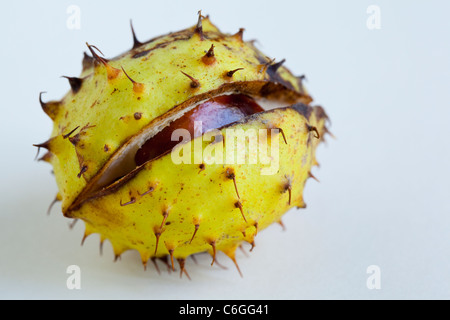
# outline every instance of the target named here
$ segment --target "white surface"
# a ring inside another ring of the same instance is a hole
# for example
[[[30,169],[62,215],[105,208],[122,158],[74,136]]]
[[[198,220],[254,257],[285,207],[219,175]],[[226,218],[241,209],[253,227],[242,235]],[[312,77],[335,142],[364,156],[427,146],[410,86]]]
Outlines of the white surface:
[[[450,184],[449,167],[450,35],[449,4],[443,1],[249,1],[124,1],[115,3],[94,1],[8,1],[1,11],[1,100],[2,120],[0,137],[2,146],[0,204],[0,298],[113,299],[117,298],[158,299],[393,299],[450,298]],[[258,39],[261,50],[278,60],[286,57],[286,64],[294,73],[307,75],[306,84],[317,103],[324,106],[332,121],[331,130],[338,138],[319,148],[317,157],[322,166],[312,171],[322,182],[308,181],[305,194],[307,210],[288,212],[284,218],[285,232],[277,224],[258,234],[255,248],[248,258],[239,252],[238,259],[244,278],[240,278],[231,261],[222,255],[217,256],[229,270],[209,266],[211,257],[200,258],[196,266],[191,259],[186,263],[192,281],[164,272],[160,277],[152,267],[144,273],[136,252],[123,254],[121,261],[114,263],[110,244],[105,242],[103,257],[98,255],[98,235],[93,235],[80,247],[84,226],[80,223],[71,231],[57,204],[48,217],[46,211],[57,190],[48,164],[33,162],[36,150],[30,145],[44,141],[49,137],[51,122],[39,107],[38,92],[47,91],[44,100],[59,99],[70,87],[61,75],[75,76],[79,74],[86,41],[96,45],[108,56],[115,56],[132,46],[128,20],[132,18],[138,38],[143,40],[195,24],[199,8],[225,32],[234,32],[245,26],[245,39]],[[77,4],[81,10],[81,30],[69,30],[66,26],[67,6]],[[68,290],[66,268],[73,263],[81,267],[81,290]],[[381,30],[368,30],[366,9],[373,3],[381,8]],[[381,270],[381,290],[369,290],[366,286],[368,265],[378,265]]]

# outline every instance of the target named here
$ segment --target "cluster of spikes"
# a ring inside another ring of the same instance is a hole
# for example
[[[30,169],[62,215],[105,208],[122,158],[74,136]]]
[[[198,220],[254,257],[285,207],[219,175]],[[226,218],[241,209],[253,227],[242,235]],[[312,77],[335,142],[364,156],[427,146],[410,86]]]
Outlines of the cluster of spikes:
[[[176,271],[174,263],[173,250],[169,250],[169,256],[157,257],[151,257],[150,259],[159,275],[161,272],[156,260],[160,260],[167,268],[168,272]],[[156,227],[154,231],[156,238],[155,255],[157,250],[160,236],[161,236],[163,227],[169,215],[168,210],[164,210],[162,214],[163,218],[160,227]],[[288,203],[291,204],[291,199],[292,181],[289,176],[285,176],[286,180],[283,186],[283,193],[288,192]],[[236,176],[232,168],[228,168],[226,171],[226,177],[233,181],[237,197],[240,198],[236,181]],[[226,267],[217,262],[216,253],[215,241],[210,241],[212,252],[212,258],[211,267],[215,264],[221,268],[226,270]],[[185,268],[185,259],[176,259],[180,268],[180,278],[184,273],[190,281],[190,278]],[[258,232],[258,222],[254,223],[255,232],[250,243],[251,247],[248,251],[252,252],[255,246],[254,238]],[[61,200],[59,193],[50,204],[47,211],[47,215],[50,215],[52,207],[59,201]],[[191,243],[195,237],[200,227],[200,223],[198,221],[194,223],[194,230],[189,243]],[[238,200],[234,204],[241,212],[243,219],[247,222],[245,215],[244,215],[242,203]],[[238,264],[233,253],[233,255],[229,257],[231,258],[235,266],[241,277],[243,276]],[[103,255],[103,244],[106,239],[102,237],[100,239],[99,249],[100,255]],[[91,233],[86,231],[83,236],[80,244],[83,245],[86,239]],[[132,199],[125,203],[120,203],[121,207],[135,203],[136,199]],[[69,225],[70,230],[74,227],[78,220],[79,219],[74,219]],[[114,262],[120,261],[121,256],[117,253],[114,257]],[[245,256],[247,256],[247,254],[241,243],[238,248],[240,249]],[[282,227],[283,232],[286,228],[281,219],[277,223]],[[319,182],[321,182],[310,172],[308,172],[309,177]],[[195,254],[189,255],[195,263],[198,263]],[[144,269],[144,272],[147,268],[147,261],[142,261]],[[153,188],[151,188],[140,196],[142,196],[153,191]],[[204,170],[204,164],[199,165],[201,171]],[[242,232],[245,238],[245,231]]]
[[[123,68],[119,69],[111,66],[101,51],[95,45],[86,44],[92,56],[89,56],[85,51],[82,63],[83,71],[96,64],[103,64],[106,68],[108,80],[116,79],[122,71],[131,82],[135,93],[140,93],[144,91],[144,84],[136,81],[131,78]],[[272,59],[259,66],[259,72],[263,74],[267,72],[275,73],[284,64],[285,59],[276,62]],[[41,92],[39,96],[39,101],[44,112],[52,118],[56,112],[60,102],[54,101],[46,103],[42,101],[42,94],[46,92]],[[84,78],[63,76],[61,77],[67,79],[73,93],[76,94],[82,86]],[[210,48],[202,58],[202,61],[207,65],[213,64],[216,60],[214,52],[214,45],[212,44]],[[198,21],[194,32],[199,36],[201,40],[205,39],[202,26],[202,19],[206,18],[198,11]],[[130,22],[133,41],[132,50],[146,44],[138,40],[131,20]],[[180,70],[190,82],[190,87],[194,89],[201,86],[201,82],[192,76]],[[244,68],[237,68],[224,73],[224,77],[231,79],[235,73]],[[238,32],[233,35],[238,40],[243,41],[244,28],[240,28]],[[305,75],[301,75],[297,77],[300,82],[306,79]],[[136,54],[141,55],[148,53],[144,51]],[[45,148],[45,144],[35,146]],[[68,136],[75,131],[78,127],[71,132]],[[135,55],[134,58],[139,57]],[[102,55],[100,57],[98,53]]]
[[[108,59],[106,59],[100,49],[93,45],[86,43],[91,56],[84,52],[82,63],[83,71],[96,65],[101,64],[105,67],[108,80],[112,80],[118,77],[122,72],[129,80],[132,84],[134,93],[138,94],[144,92],[145,88],[145,84],[138,82],[131,78],[124,68],[116,68],[110,65]],[[51,139],[42,143],[32,145],[38,148],[35,160],[49,162],[52,155],[50,148]],[[46,92],[39,92],[39,101],[43,110],[50,118],[54,119],[61,102],[57,101],[43,102],[42,95]],[[161,257],[151,257],[150,259],[158,273],[161,273],[156,260],[162,261],[167,267],[169,271],[175,271],[173,252],[169,250],[169,255]],[[267,72],[276,73],[279,68],[284,64],[285,58],[278,62],[273,59],[259,65],[259,72],[264,75]],[[84,79],[77,77],[61,76],[68,80],[72,93],[75,94],[82,88]],[[213,44],[201,59],[204,64],[208,65],[213,64],[216,60],[214,49],[214,44]],[[87,125],[83,127],[78,126],[62,136],[64,139],[68,139],[75,145],[76,141],[76,137],[72,137],[76,130],[83,131],[95,126]],[[202,26],[203,17],[200,10],[198,20],[194,32],[201,40],[205,39]],[[226,177],[233,182],[237,198],[240,199],[235,172],[231,168],[226,170]],[[291,204],[292,180],[287,176],[281,193],[288,193],[288,203]],[[190,88],[195,89],[201,87],[200,81],[187,73],[180,71],[186,78],[189,83]],[[140,42],[137,37],[131,21],[130,23],[133,41],[132,50],[136,49],[145,44],[144,42]],[[156,244],[155,254],[158,247],[159,237],[161,234],[161,230],[169,214],[163,215],[163,220],[160,228],[155,228]],[[189,275],[185,268],[185,259],[176,259],[180,268],[180,277],[184,274],[190,279]],[[215,263],[220,267],[226,268],[219,264],[216,258],[216,252],[215,241],[211,241],[212,257],[211,266]],[[230,79],[243,68],[238,68],[225,72],[223,76]],[[47,214],[50,214],[52,207],[58,202],[62,200],[62,196],[58,193],[48,208]],[[308,130],[313,133],[314,138],[321,139],[318,129],[313,126],[309,126]],[[238,199],[234,204],[241,212],[243,218],[247,222],[243,209],[242,202]],[[242,28],[232,36],[243,42],[243,37],[244,29]],[[190,242],[194,239],[200,227],[200,223],[196,223]],[[243,276],[233,254],[230,258],[232,259],[240,275]],[[285,134],[281,128],[276,128],[279,129],[285,144],[288,144]],[[86,239],[91,234],[86,231],[80,244],[83,245]],[[125,206],[134,203],[136,199],[131,200],[120,204],[120,206]],[[100,242],[100,255],[103,251],[103,245],[105,238],[101,237]],[[82,166],[78,175],[79,179],[87,169],[87,168]],[[41,157],[38,156],[41,148],[49,150]],[[308,172],[309,178],[319,181],[311,172]],[[71,230],[78,220],[75,218],[69,226]],[[305,79],[305,75],[297,77],[300,83]],[[285,227],[281,219],[278,222],[284,231]],[[251,241],[250,253],[255,246],[255,242]],[[205,164],[200,164],[199,168],[202,172],[205,168]],[[114,261],[120,260],[120,255],[114,255]],[[145,271],[147,266],[147,261],[142,261]],[[241,244],[238,248],[247,255]],[[257,221],[254,225],[257,235],[258,226]],[[140,114],[134,114],[135,119],[139,120]],[[190,257],[197,263],[194,253]],[[325,126],[325,132],[333,136]],[[146,53],[144,52],[137,53],[137,55]],[[313,165],[319,165],[317,162]]]

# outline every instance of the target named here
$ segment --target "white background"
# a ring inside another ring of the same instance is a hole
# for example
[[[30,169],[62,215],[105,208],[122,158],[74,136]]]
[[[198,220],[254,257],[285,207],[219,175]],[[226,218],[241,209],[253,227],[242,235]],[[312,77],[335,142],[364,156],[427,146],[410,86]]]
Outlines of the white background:
[[[450,104],[450,7],[446,1],[195,1],[9,1],[2,4],[0,24],[1,40],[1,112],[0,267],[0,299],[117,299],[446,299],[450,298],[450,179],[449,172]],[[240,277],[230,260],[223,255],[217,257],[228,270],[210,266],[210,255],[199,256],[197,265],[189,259],[186,267],[193,281],[165,272],[160,275],[150,266],[145,273],[136,252],[126,252],[116,264],[109,243],[105,243],[103,256],[98,255],[98,235],[92,235],[80,246],[85,227],[80,223],[71,231],[57,204],[48,217],[46,211],[57,190],[48,164],[33,161],[36,150],[32,145],[49,139],[51,123],[38,104],[38,92],[48,91],[43,100],[60,99],[70,87],[60,75],[77,76],[81,70],[81,60],[86,41],[99,47],[106,56],[114,56],[128,50],[132,43],[129,22],[132,18],[139,39],[143,40],[195,25],[199,8],[224,32],[234,33],[241,27],[246,28],[244,39],[258,39],[258,45],[266,54],[279,60],[286,57],[286,65],[296,74],[307,74],[306,84],[316,103],[324,106],[332,121],[331,130],[337,138],[318,148],[320,166],[312,171],[321,182],[308,181],[305,192],[308,209],[288,212],[283,220],[287,230],[275,225],[257,234],[255,250],[247,257],[238,250],[238,261],[244,277]],[[81,290],[68,290],[66,268],[74,263],[81,268]],[[81,30],[71,30],[66,27],[67,9],[73,3],[81,8]],[[368,5],[377,4],[381,10],[381,30],[369,30],[366,25]],[[381,271],[381,290],[369,290],[366,285],[369,265],[378,265]]]

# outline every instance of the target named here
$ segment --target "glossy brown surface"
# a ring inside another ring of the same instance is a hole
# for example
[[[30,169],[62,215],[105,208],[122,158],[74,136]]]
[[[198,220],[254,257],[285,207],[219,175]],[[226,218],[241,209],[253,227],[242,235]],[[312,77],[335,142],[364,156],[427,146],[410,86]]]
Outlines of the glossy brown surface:
[[[180,142],[178,141],[171,141],[172,132],[177,129],[185,129],[189,131],[191,137],[194,138],[201,135],[207,131],[213,129],[218,128],[237,121],[247,116],[264,111],[252,98],[241,94],[235,94],[233,95],[225,95],[214,98],[200,104],[185,114],[180,118],[174,121],[157,134],[145,142],[137,152],[135,158],[136,165],[140,165],[151,159],[152,159],[165,152],[170,150]],[[201,122],[201,130],[194,131],[195,122]]]

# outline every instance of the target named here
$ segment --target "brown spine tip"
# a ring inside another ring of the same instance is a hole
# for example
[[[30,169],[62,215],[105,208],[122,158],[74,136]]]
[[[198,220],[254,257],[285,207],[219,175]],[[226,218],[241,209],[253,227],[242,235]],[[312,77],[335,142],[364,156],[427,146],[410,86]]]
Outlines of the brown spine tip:
[[[67,134],[63,135],[63,138],[68,138],[71,143],[76,147],[79,142],[81,138],[85,133],[86,130],[96,127],[96,125],[90,125],[90,123],[88,123],[80,129],[79,134],[78,132],[75,136],[71,137],[71,134],[79,127],[77,127]]]
[[[284,141],[287,146],[287,140],[284,132],[282,128],[275,128],[279,130],[282,135]]]
[[[202,62],[207,65],[209,65],[213,64],[216,60],[214,52],[214,44],[212,44],[210,48],[207,52],[202,58]]]
[[[242,203],[240,201],[236,201],[238,202],[235,202],[234,206],[236,207],[234,208],[239,208],[241,212],[241,214],[245,222],[247,222],[247,220],[244,214],[243,209]]]
[[[54,101],[46,102],[48,103],[43,102],[42,98],[42,94],[47,92],[40,92],[39,95],[39,100],[42,110],[53,120],[55,120],[60,106],[60,102]]]
[[[93,67],[94,65],[94,61],[95,59],[87,54],[86,52],[83,52],[82,67],[82,72],[83,72]]]
[[[65,139],[69,138],[70,141],[70,136],[81,126],[78,126],[76,127],[68,133],[63,135],[63,139]]]
[[[282,220],[280,219],[277,223],[281,226],[283,231],[287,230],[286,229],[286,228]]]
[[[285,61],[285,59],[282,60],[274,64],[269,65],[268,67],[268,71],[274,73],[276,73],[281,66],[282,66]]]
[[[136,202],[136,198],[135,197],[131,197],[130,199],[131,200],[125,203],[122,203],[122,200],[120,200],[120,206],[126,206],[132,204],[134,204]]]
[[[318,182],[321,182],[310,172],[308,172],[308,176],[311,178],[312,178]]]
[[[44,111],[45,111],[46,103],[43,102],[42,98],[42,94],[46,93],[47,92],[43,91],[39,93],[39,101],[41,106]]]
[[[296,77],[300,88],[303,88],[303,82],[306,81],[307,81],[306,75],[302,74],[304,75],[301,75]]]
[[[142,43],[137,39],[134,28],[132,22],[132,20],[130,20],[130,24],[133,40],[133,45],[132,50],[135,49],[143,44],[144,43]]]
[[[93,57],[94,62],[101,63],[104,65],[107,65],[108,60],[99,56],[94,50],[94,49],[98,51],[99,53],[103,55],[103,54],[100,49],[97,48],[97,47],[86,42],[86,44]]]
[[[148,190],[141,194],[138,192],[139,196],[141,196],[141,197],[146,195],[154,191],[154,189],[155,189],[152,185]]]
[[[305,75],[301,75],[296,77],[298,86],[301,93],[303,94],[305,91],[303,83],[306,80],[306,76]]]
[[[235,190],[238,198],[240,199],[240,197],[237,186],[236,181],[234,170],[235,169],[229,168],[227,168],[226,171],[226,176],[228,179],[232,179],[234,184]]]
[[[231,258],[231,259],[233,262],[241,278],[243,278],[243,275],[237,262],[235,257]]]
[[[81,241],[81,246],[83,246],[86,239],[86,238],[91,234],[85,233]]]
[[[223,251],[233,262],[235,266],[241,277],[243,277],[243,275],[240,269],[236,260],[235,254],[236,250],[236,247],[234,247],[234,248]],[[246,254],[248,253],[244,252],[245,255],[248,255]],[[240,246],[240,247],[242,251],[242,246]]]
[[[254,235],[255,237],[258,233],[258,226],[259,226],[257,221],[254,221],[256,222],[252,225],[255,227],[255,235]]]
[[[211,44],[211,46],[207,53],[205,55],[206,57],[210,58],[215,56],[214,51],[214,44]]]
[[[216,242],[214,241],[212,241],[209,243],[212,247],[213,253],[212,257],[213,255],[211,265],[212,267],[214,263],[216,258]]]
[[[50,139],[42,143],[38,144],[33,144],[33,146],[38,148],[37,151],[35,158],[35,160],[37,160],[39,155],[40,149],[43,148],[47,149],[47,150],[51,151],[50,149],[50,145],[52,138],[50,138]]]
[[[171,262],[172,271],[175,271],[174,264],[174,258],[173,260],[174,256],[173,258],[174,249],[170,249],[169,251],[168,249],[169,253]]]
[[[180,72],[182,73],[191,80],[190,87],[194,89],[200,87],[200,82],[196,79],[182,71]]]
[[[313,161],[313,166],[316,166],[320,168],[320,162],[319,164],[315,158]]]
[[[297,209],[303,209],[307,208],[307,204],[303,202],[301,204],[297,206]]]
[[[142,261],[142,262],[144,270],[145,272],[147,269],[147,261],[143,260]]]
[[[122,70],[129,80],[132,82],[133,86],[133,91],[136,93],[142,93],[144,90],[144,84],[137,82],[130,77],[124,69],[125,68],[121,67]]]
[[[114,261],[115,262],[116,262],[121,259],[121,255],[119,254],[115,254]]]
[[[205,38],[203,31],[202,23],[202,19],[204,18],[201,13],[201,10],[199,10],[198,13],[198,19],[197,24],[194,31],[194,34],[198,34],[200,38],[200,39],[202,42]]]
[[[292,188],[290,186],[288,189],[289,197],[288,204],[291,205],[291,196],[292,190],[291,192]]]
[[[232,78],[234,74],[235,73],[240,70],[244,70],[244,68],[236,68],[238,69],[231,70],[225,73],[225,76],[229,78]]]
[[[101,53],[103,56],[103,54],[96,46],[90,45],[86,42],[86,43],[96,62],[99,63],[103,64],[106,68],[108,80],[112,80],[116,78],[117,78],[121,71],[120,69],[115,68],[108,64],[108,60],[104,58],[99,56],[94,50],[94,49]]]
[[[205,165],[206,164],[203,163],[199,164],[199,169],[198,173],[199,173],[205,170]]]
[[[198,230],[200,225],[198,223],[196,224],[195,225],[195,229],[191,238],[189,242],[189,244],[191,244]]]
[[[161,235],[163,231],[161,227],[155,226],[154,229],[154,234],[156,238],[155,248],[154,255],[156,256],[157,251],[159,243],[159,240]]]
[[[238,40],[242,42],[243,42],[243,34],[245,30],[244,28],[240,28],[239,31],[232,36],[233,37]]]
[[[88,170],[88,166],[86,165],[82,165],[80,171],[77,175],[78,178],[82,178],[80,177]]]
[[[80,90],[83,83],[83,79],[75,77],[62,76],[62,77],[67,79],[68,80],[71,87],[72,93],[75,94]]]
[[[162,229],[169,215],[169,214],[168,210],[164,210],[162,214],[163,215],[163,219],[160,226],[160,229]]]
[[[285,184],[283,185],[283,189],[282,193],[285,193],[287,190],[289,194],[289,197],[288,204],[291,205],[292,182],[290,177],[286,176],[285,176],[287,180]]]
[[[314,137],[318,139],[320,139],[320,135],[317,128],[315,126],[311,126],[307,124],[308,125],[306,125],[309,132],[313,132],[312,131],[314,132]]]
[[[33,144],[33,146],[40,148],[42,147],[43,148],[49,149],[49,140],[46,140],[48,141],[38,144]]]

